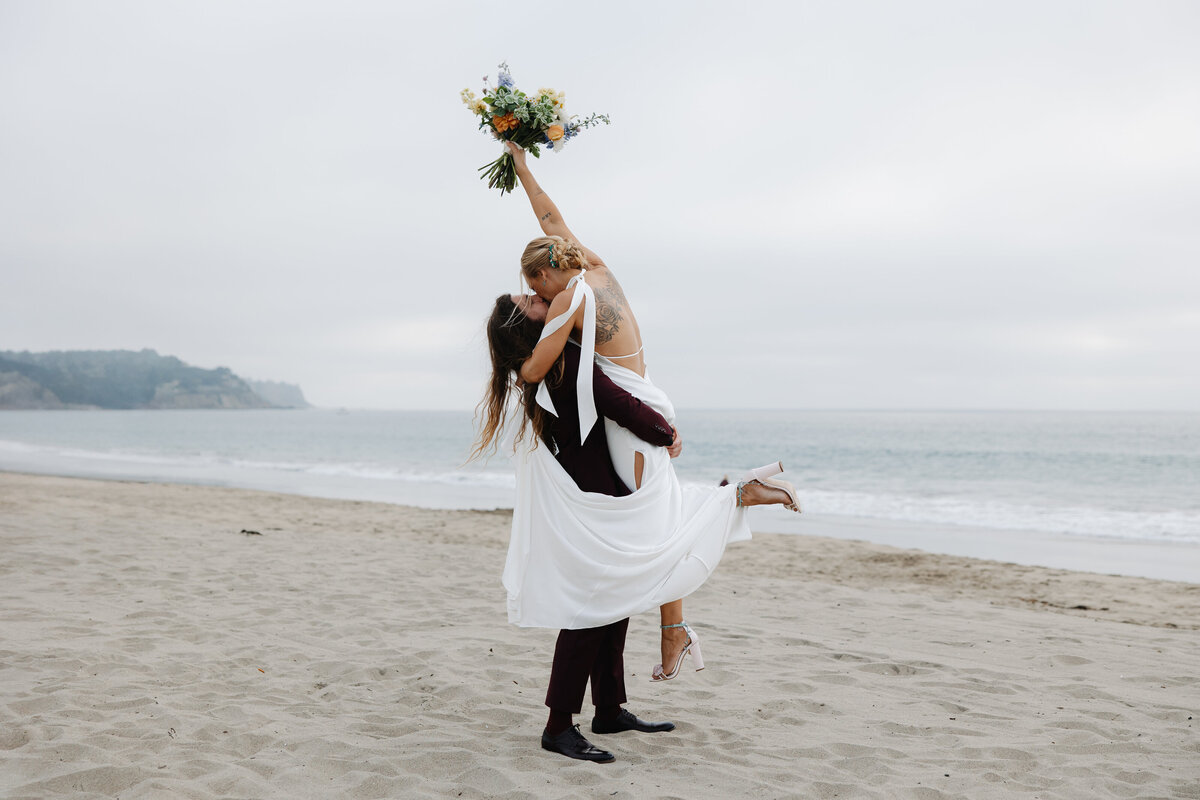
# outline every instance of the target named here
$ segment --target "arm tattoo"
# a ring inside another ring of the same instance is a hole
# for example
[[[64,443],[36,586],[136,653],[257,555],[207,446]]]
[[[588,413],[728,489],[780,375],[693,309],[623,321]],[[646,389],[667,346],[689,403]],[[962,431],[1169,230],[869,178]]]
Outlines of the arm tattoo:
[[[547,212],[539,218],[542,221],[548,220],[551,216],[551,212]]]

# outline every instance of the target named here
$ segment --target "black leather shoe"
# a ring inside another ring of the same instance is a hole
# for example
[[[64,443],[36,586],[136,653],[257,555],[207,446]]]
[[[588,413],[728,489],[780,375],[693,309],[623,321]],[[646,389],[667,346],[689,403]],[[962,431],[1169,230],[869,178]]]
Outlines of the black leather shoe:
[[[627,710],[622,708],[616,718],[611,720],[605,720],[593,719],[591,726],[592,732],[596,734],[608,734],[634,730],[640,732],[666,732],[674,730],[676,726],[671,722],[662,722],[654,723],[643,721]]]
[[[543,749],[561,754],[570,758],[601,763],[615,762],[615,757],[612,753],[598,748],[593,745],[580,733],[578,725],[573,725],[554,737],[544,730],[541,739],[541,745]]]

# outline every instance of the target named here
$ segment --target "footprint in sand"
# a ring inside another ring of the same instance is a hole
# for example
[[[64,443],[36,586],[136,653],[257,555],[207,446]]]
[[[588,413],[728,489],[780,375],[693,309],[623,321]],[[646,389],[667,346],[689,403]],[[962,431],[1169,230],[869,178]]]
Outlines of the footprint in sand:
[[[931,670],[900,663],[879,662],[867,664],[857,667],[858,671],[867,672],[888,676],[911,676],[925,674],[929,673]]]
[[[1051,657],[1051,661],[1057,664],[1071,666],[1076,666],[1094,663],[1089,659],[1080,656],[1064,655],[1056,655]]]

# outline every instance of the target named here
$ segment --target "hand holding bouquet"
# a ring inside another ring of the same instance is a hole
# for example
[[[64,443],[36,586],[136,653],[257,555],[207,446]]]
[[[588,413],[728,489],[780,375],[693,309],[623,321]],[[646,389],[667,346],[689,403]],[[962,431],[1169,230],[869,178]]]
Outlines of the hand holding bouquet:
[[[511,143],[539,157],[542,146],[558,152],[582,130],[601,123],[609,124],[609,116],[593,114],[582,121],[566,115],[563,107],[564,93],[544,88],[529,96],[514,86],[507,64],[501,63],[495,87],[489,87],[485,76],[482,99],[468,89],[461,90],[461,98],[471,111],[480,117],[479,128],[497,140]],[[499,187],[501,194],[512,191],[516,184],[516,172],[512,157],[507,149],[501,156],[480,169],[490,188]]]

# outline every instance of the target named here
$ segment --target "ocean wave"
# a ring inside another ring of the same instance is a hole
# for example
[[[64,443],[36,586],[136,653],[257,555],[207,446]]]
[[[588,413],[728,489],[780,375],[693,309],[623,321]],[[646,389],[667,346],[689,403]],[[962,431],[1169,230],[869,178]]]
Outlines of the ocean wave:
[[[0,469],[29,469],[57,474],[88,474],[106,477],[172,480],[214,480],[226,485],[259,488],[264,477],[281,491],[322,481],[335,481],[344,496],[358,491],[363,499],[375,498],[389,486],[402,490],[406,497],[422,497],[417,503],[442,508],[447,501],[460,505],[474,496],[489,506],[515,489],[515,476],[510,468],[437,466],[430,468],[362,461],[240,458],[211,453],[168,454],[127,449],[100,450],[0,440]],[[1020,504],[991,499],[936,496],[929,497],[883,492],[830,491],[802,487],[802,504],[808,513],[912,522],[1148,541],[1200,543],[1200,513],[1182,510],[1136,511],[1051,504]],[[705,482],[683,480],[684,484],[713,485]],[[453,492],[437,491],[436,487],[449,488]]]
[[[801,492],[803,509],[808,513],[871,518],[896,521],[1005,529],[1080,536],[1174,542],[1200,543],[1200,514],[1184,511],[1140,512],[1080,507],[1020,505],[991,500],[936,497],[920,497],[882,493],[840,492],[806,489]]]
[[[363,462],[246,459],[213,454],[193,453],[176,456],[132,450],[91,450],[71,447],[49,446],[0,440],[0,456],[6,453],[16,457],[16,461],[48,462],[68,465],[72,463],[100,467],[107,463],[118,471],[122,466],[158,468],[164,470],[164,477],[178,477],[168,474],[173,470],[221,471],[236,485],[238,471],[286,473],[370,481],[392,481],[416,484],[437,484],[467,488],[474,487],[489,489],[515,489],[515,477],[511,470],[467,469],[446,468],[428,471],[392,465]]]
[[[46,457],[93,462],[107,461],[123,463],[167,466],[205,460],[200,457],[181,459],[157,453],[146,453],[133,451],[111,450],[103,451],[61,446],[49,446],[10,441],[0,440],[0,454],[7,453],[36,458]],[[215,463],[215,460],[209,459],[209,463]]]

